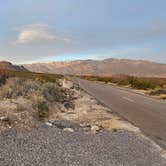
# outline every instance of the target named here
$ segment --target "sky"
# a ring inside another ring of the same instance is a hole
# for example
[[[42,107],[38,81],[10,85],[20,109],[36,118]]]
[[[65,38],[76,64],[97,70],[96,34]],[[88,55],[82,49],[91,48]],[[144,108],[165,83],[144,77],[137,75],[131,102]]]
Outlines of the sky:
[[[83,0],[10,0],[0,1],[0,60],[10,61],[17,64],[26,63],[58,61],[82,59],[96,59],[117,58],[138,59],[142,59],[164,63],[166,63],[166,0]]]

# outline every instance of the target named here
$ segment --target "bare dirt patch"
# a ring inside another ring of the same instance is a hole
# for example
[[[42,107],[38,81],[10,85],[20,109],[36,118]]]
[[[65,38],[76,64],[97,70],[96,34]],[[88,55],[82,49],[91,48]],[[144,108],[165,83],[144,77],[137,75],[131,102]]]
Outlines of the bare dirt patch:
[[[56,117],[59,119],[65,120],[73,122],[78,123],[85,127],[89,126],[90,127],[92,132],[97,132],[103,129],[111,131],[115,131],[121,129],[123,129],[133,131],[138,131],[138,129],[130,124],[128,122],[124,121],[115,115],[111,110],[107,108],[102,105],[92,97],[80,89],[76,89],[75,87],[74,91],[75,97],[77,99],[74,100],[75,108],[76,109],[63,109],[63,111],[59,112],[61,111],[56,112]]]
[[[33,113],[34,113],[30,102],[28,100],[21,98],[17,98],[19,99],[9,99],[1,100],[0,103],[0,132],[1,132],[7,129],[11,128],[24,129],[28,130],[35,127],[35,124],[33,118]]]

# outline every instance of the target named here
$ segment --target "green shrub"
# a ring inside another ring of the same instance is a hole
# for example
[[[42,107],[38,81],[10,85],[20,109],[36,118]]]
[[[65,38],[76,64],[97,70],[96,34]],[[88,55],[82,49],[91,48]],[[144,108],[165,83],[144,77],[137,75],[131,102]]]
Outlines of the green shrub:
[[[129,84],[130,82],[131,87],[138,89],[145,89],[143,90],[150,89],[154,89],[156,86],[150,82],[142,80],[143,79],[139,79],[135,77],[131,77],[133,78],[130,78]]]
[[[44,96],[41,96],[41,94],[34,93],[31,97],[32,105],[37,114],[37,117],[40,119],[47,118],[49,115],[49,110],[47,101],[42,97]]]
[[[1,74],[0,77],[0,86],[1,86],[6,83],[7,78],[8,78],[5,74]]]

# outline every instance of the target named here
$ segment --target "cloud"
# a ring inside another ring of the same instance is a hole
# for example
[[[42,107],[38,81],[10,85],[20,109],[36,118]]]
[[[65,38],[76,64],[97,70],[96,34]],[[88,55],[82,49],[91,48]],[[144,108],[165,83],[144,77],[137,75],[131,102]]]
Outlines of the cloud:
[[[111,29],[109,34],[108,31],[95,31],[88,33],[84,31],[75,31],[68,29],[68,30],[56,27],[56,28],[49,25],[41,24],[33,24],[24,26],[19,28],[15,30],[8,43],[5,47],[1,45],[0,47],[1,57],[4,56],[3,59],[7,59],[12,62],[21,63],[40,61],[57,57],[64,57],[67,55],[73,55],[77,54],[78,56],[83,54],[87,58],[91,57],[102,58],[106,57],[135,58],[143,59],[144,57],[148,57],[149,59],[153,59],[158,56],[161,52],[166,52],[164,43],[165,39],[161,40],[164,36],[166,31],[165,30],[166,27],[164,23],[160,23],[135,28],[127,27],[129,28]],[[158,61],[164,60],[165,55],[162,53]],[[16,41],[13,43],[11,45],[11,41]],[[152,51],[148,49],[148,48],[152,48]]]
[[[48,42],[61,42],[70,43],[71,41],[71,39],[66,37],[64,37],[54,33],[48,25],[42,24],[31,24],[33,25],[28,25],[23,27],[19,29],[19,32],[16,43],[19,44],[35,43]]]

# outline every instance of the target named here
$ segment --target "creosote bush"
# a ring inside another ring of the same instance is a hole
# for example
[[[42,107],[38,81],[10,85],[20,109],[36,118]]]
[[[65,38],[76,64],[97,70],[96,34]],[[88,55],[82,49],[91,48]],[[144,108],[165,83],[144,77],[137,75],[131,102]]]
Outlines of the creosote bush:
[[[37,116],[40,118],[44,118],[48,117],[49,113],[49,105],[59,102],[57,103],[65,104],[67,101],[68,103],[72,102],[72,95],[69,90],[66,89],[62,87],[56,82],[49,82],[47,81],[34,78],[35,79],[29,78],[24,78],[12,77],[8,79],[4,85],[0,87],[0,98],[3,99],[15,99],[19,97],[22,97],[27,99],[31,101],[34,110],[36,110]],[[19,107],[18,110],[21,110],[24,109]]]
[[[67,99],[68,101],[68,97],[66,93],[67,91],[68,90],[61,87],[59,87],[59,85],[49,82],[46,83],[41,86],[41,91],[42,97],[43,95],[45,99],[50,102],[59,102],[64,103]]]
[[[49,113],[48,103],[47,102],[42,95],[35,93],[37,94],[33,93],[31,97],[32,104],[33,108],[37,111],[37,114],[38,118],[42,119],[48,117]]]
[[[0,86],[4,85],[8,77],[4,74],[0,74]]]
[[[148,81],[143,80],[133,77],[131,77],[129,82],[131,86],[132,87],[138,89],[145,89],[143,90],[149,89],[153,89],[157,87],[152,83]]]

